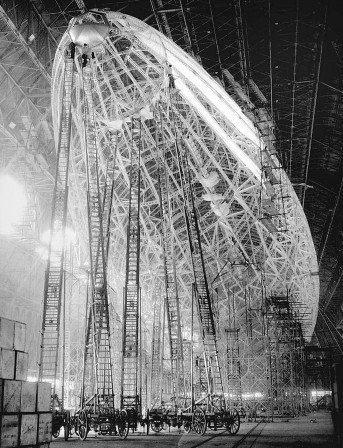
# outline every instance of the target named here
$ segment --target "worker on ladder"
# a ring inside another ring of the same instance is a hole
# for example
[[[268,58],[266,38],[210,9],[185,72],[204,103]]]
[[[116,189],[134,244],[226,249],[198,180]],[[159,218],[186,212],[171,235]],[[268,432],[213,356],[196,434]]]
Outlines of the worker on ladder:
[[[172,66],[170,63],[167,68],[167,73],[169,80],[169,89],[175,89],[175,81],[172,70]]]

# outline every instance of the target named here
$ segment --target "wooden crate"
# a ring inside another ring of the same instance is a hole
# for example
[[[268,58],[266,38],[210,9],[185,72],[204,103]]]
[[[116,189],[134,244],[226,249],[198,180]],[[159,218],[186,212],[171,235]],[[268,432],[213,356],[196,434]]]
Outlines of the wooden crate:
[[[1,422],[0,435],[0,444],[1,448],[18,447],[19,441],[19,415],[0,415]]]
[[[0,348],[0,378],[5,379],[14,379],[15,367],[15,351],[14,351],[10,349]]]
[[[37,440],[38,418],[38,414],[21,414],[20,435],[20,446],[31,445],[36,445]]]
[[[37,388],[37,382],[31,382],[24,381],[22,382],[21,395],[21,399],[20,406],[21,412],[35,412],[36,410]]]
[[[39,414],[38,423],[38,428],[37,443],[46,443],[51,441],[52,437],[52,414],[51,412],[49,413],[43,413]]]
[[[40,412],[50,412],[51,408],[51,383],[40,382],[38,383],[37,402],[37,411]]]
[[[3,413],[18,412],[20,411],[20,406],[21,390],[22,382],[13,380],[0,380],[2,383],[0,387],[1,399],[1,409]]]
[[[15,321],[14,328],[14,349],[20,351],[25,352],[26,346],[26,324],[24,323]]]
[[[14,321],[1,317],[0,318],[0,348],[10,349],[12,350],[14,346]]]
[[[16,358],[15,365],[15,379],[18,380],[27,380],[28,368],[28,353],[17,351],[15,351],[15,360]]]

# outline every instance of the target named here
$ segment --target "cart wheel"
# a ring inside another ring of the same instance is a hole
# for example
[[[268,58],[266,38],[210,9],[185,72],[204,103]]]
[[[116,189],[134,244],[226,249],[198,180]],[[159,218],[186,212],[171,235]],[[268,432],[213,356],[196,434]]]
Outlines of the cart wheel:
[[[87,427],[83,425],[80,425],[79,428],[79,437],[81,441],[84,441],[87,437]]]
[[[64,437],[65,441],[68,441],[70,433],[70,411],[66,411],[65,413],[64,424]]]
[[[80,440],[84,441],[87,437],[88,431],[88,425],[86,412],[83,410],[81,410],[78,416],[78,431]]]
[[[227,429],[229,433],[233,435],[237,433],[240,427],[240,416],[238,410],[235,408],[228,411],[228,417],[226,423],[226,429]]]
[[[69,436],[72,436],[75,432],[76,434],[75,421],[75,417],[70,417],[69,428]]]
[[[118,420],[118,424],[117,422],[118,428],[118,432],[119,436],[122,440],[126,439],[129,431],[129,425],[128,418],[126,410],[121,410],[119,413]]]
[[[206,417],[204,411],[200,408],[196,408],[193,414],[192,419],[192,426],[194,430],[197,434],[202,435],[206,432],[207,424]]]
[[[58,438],[60,433],[60,428],[56,428],[52,433],[52,435],[54,438]]]
[[[187,421],[184,421],[183,424],[184,430],[186,433],[190,433],[192,426],[191,427],[191,422]]]
[[[151,421],[151,428],[154,432],[158,433],[159,432],[163,429],[163,422],[157,421]]]
[[[147,410],[146,418],[147,430],[147,435],[149,435],[150,423],[150,412],[148,408]]]

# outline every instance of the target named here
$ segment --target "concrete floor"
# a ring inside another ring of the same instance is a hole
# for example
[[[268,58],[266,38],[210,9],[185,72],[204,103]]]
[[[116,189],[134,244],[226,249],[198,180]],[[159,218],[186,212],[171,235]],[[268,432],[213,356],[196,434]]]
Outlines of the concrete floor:
[[[200,436],[192,432],[187,434],[174,428],[170,432],[153,433],[148,436],[143,433],[130,433],[124,442],[117,437],[105,436],[97,436],[91,432],[84,443],[74,436],[66,443],[62,436],[52,441],[50,448],[78,448],[82,447],[97,448],[113,447],[132,448],[141,447],[145,448],[164,447],[171,447],[194,448],[200,447],[209,448],[219,447],[232,448],[305,448],[343,448],[343,444],[339,444],[335,435],[330,412],[317,411],[309,415],[287,420],[283,419],[272,423],[259,422],[243,422],[238,433],[232,437],[225,431],[220,430],[216,431],[207,430],[204,436]]]

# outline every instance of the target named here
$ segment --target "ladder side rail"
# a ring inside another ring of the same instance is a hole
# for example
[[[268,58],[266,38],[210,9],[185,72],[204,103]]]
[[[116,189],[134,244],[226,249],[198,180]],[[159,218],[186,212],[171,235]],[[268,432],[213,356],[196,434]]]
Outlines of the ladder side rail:
[[[93,340],[93,319],[92,310],[89,303],[89,292],[90,287],[89,282],[89,277],[88,275],[87,292],[86,310],[85,327],[85,341],[83,363],[83,367],[81,389],[81,401],[80,405],[82,409],[85,402],[85,396],[89,397],[95,393],[94,389],[91,382],[92,374],[95,369],[94,365]]]
[[[173,396],[178,397],[180,392],[179,389],[179,378],[184,378],[183,371],[183,364],[180,310],[177,287],[175,261],[173,251],[173,245],[170,202],[168,192],[168,175],[165,163],[165,149],[163,135],[163,130],[161,130],[162,150],[158,150],[157,132],[155,135],[155,143],[157,152],[158,168],[158,182],[160,202],[161,223],[162,231],[162,241],[164,265],[164,270],[166,298],[168,329],[171,357],[171,367]],[[160,120],[162,126],[163,120]]]
[[[48,259],[44,285],[44,292],[41,347],[39,369],[39,379],[52,382],[52,394],[56,394],[56,386],[60,330],[61,298],[63,273],[65,229],[67,216],[68,188],[71,122],[71,99],[72,91],[75,48],[72,43],[65,51],[65,60],[61,114],[59,129],[57,160],[56,172],[52,207],[51,230],[48,253]],[[58,238],[60,247],[54,247]]]
[[[157,289],[157,285],[155,286],[154,315],[152,337],[152,350],[151,373],[151,406],[153,406],[159,398],[160,394],[161,365],[161,305],[160,288]]]
[[[114,181],[115,174],[115,170],[117,157],[118,143],[119,137],[118,132],[114,133],[111,132],[110,140],[111,142],[110,146],[111,152],[108,160],[107,167],[106,178],[104,190],[103,205],[103,220],[104,228],[103,228],[105,260],[105,266],[107,269],[110,241],[111,224],[112,210],[113,198],[115,179]]]
[[[114,408],[112,368],[110,344],[110,336],[106,270],[103,232],[102,209],[100,198],[98,159],[98,146],[94,114],[93,93],[93,82],[94,72],[92,62],[83,68],[83,82],[85,98],[85,120],[87,167],[87,194],[89,234],[89,242],[91,273],[92,299],[91,307],[93,334],[93,351],[95,371],[96,407],[99,403],[99,397],[106,396],[109,404]]]
[[[140,120],[132,117],[131,126],[131,163],[129,181],[130,181],[129,212],[128,220],[127,237],[126,272],[124,295],[123,330],[122,368],[121,389],[121,408],[134,408],[138,414],[141,411],[140,406],[140,398],[138,395],[138,369],[139,347],[139,269],[140,247],[140,168],[141,124]]]
[[[215,392],[224,397],[223,385],[218,356],[214,318],[207,280],[202,248],[201,241],[201,235],[197,215],[197,210],[195,204],[194,193],[192,185],[190,171],[187,154],[187,148],[183,145],[182,136],[177,133],[177,137],[175,143],[182,189],[185,199],[185,204],[184,209],[186,225],[190,247],[191,257],[197,296],[197,301],[199,317],[201,325],[204,348],[212,366],[215,370],[214,383]],[[210,384],[210,379],[207,383]]]

